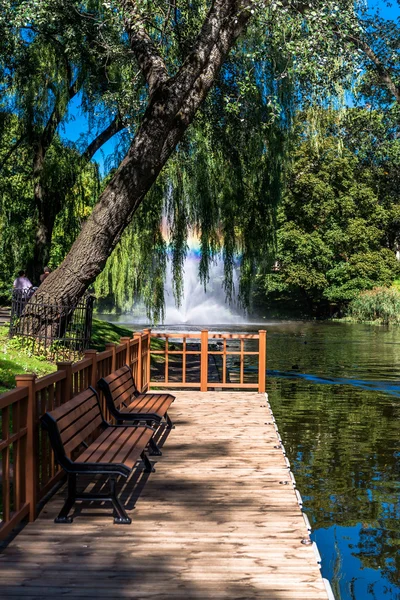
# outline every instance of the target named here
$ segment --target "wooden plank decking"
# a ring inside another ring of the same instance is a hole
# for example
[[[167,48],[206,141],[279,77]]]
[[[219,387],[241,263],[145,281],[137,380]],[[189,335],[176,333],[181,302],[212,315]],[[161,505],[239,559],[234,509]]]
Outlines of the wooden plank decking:
[[[141,475],[126,485],[124,496],[126,506],[132,509],[132,526],[113,525],[110,509],[80,508],[72,525],[54,525],[53,520],[62,503],[62,491],[47,504],[36,522],[28,525],[0,555],[0,598],[103,598],[230,600],[260,599],[265,600],[326,600],[327,596],[312,548],[301,544],[307,533],[292,486],[278,484],[289,477],[281,450],[273,447],[277,442],[274,426],[264,424],[270,420],[264,396],[256,393],[200,392],[176,392],[177,398],[170,412],[176,426],[165,441],[162,458],[157,458],[156,472],[148,476]]]

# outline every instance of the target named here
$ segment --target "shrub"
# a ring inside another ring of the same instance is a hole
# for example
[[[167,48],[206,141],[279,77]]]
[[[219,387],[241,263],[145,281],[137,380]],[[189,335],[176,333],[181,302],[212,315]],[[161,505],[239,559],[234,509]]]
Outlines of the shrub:
[[[358,321],[377,321],[383,324],[400,324],[400,291],[394,287],[390,288],[378,287],[371,290],[362,292],[350,303],[348,310],[351,317]]]

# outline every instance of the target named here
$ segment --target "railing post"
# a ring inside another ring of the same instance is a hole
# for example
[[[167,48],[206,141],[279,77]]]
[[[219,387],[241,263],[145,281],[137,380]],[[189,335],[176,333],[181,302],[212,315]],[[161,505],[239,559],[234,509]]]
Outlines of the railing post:
[[[15,376],[16,388],[24,387],[28,387],[27,418],[26,458],[25,462],[26,466],[26,499],[29,504],[29,521],[32,522],[36,519],[37,495],[37,478],[38,474],[37,449],[37,427],[38,427],[36,411],[36,400],[35,385],[36,375],[32,374],[25,374]]]
[[[150,388],[150,382],[151,376],[150,378],[151,360],[150,352],[151,340],[151,329],[149,328],[142,331],[147,335],[148,339],[147,349],[146,364],[146,376],[147,382],[142,381],[142,386],[147,384],[147,389],[149,392]]]
[[[64,393],[65,399],[64,397],[64,402],[66,402],[72,398],[72,391],[73,393],[72,384],[72,361],[66,361],[62,362],[56,362],[58,371],[65,371],[65,376]],[[85,355],[86,357],[86,352]]]
[[[131,369],[130,358],[130,344],[131,338],[129,337],[121,337],[120,339],[120,343],[125,345],[126,350],[125,361],[126,365],[128,365]]]
[[[106,343],[105,346],[106,351],[111,350],[112,352],[111,372],[111,373],[115,371],[116,369],[116,344],[114,343]]]
[[[259,357],[258,390],[259,393],[265,393],[266,389],[266,330],[259,330]]]
[[[200,377],[200,391],[204,392],[208,390],[208,330],[201,330],[201,344]]]
[[[92,363],[91,374],[91,380],[90,385],[96,389],[97,389],[97,350],[91,349],[89,349],[84,352],[84,358],[88,358],[91,359]]]
[[[133,338],[137,340],[137,346],[138,358],[137,363],[136,386],[141,393],[143,385],[143,376],[142,353],[142,333],[135,333]]]

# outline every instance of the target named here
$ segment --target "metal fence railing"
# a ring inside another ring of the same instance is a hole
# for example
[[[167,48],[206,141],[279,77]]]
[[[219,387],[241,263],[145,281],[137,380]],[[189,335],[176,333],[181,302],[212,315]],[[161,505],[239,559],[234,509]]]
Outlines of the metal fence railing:
[[[62,302],[47,303],[41,295],[31,288],[27,290],[13,290],[11,307],[10,330],[10,337],[17,337],[21,339],[21,343],[24,347],[28,347],[34,354],[41,354],[53,360],[66,360],[77,359],[90,344],[92,324],[93,304],[95,298],[91,295],[86,295],[73,305]]]

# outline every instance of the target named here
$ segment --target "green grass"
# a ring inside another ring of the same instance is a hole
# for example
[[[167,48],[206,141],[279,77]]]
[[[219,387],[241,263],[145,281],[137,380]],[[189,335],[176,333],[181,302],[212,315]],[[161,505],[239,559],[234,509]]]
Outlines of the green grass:
[[[15,341],[8,338],[8,327],[0,327],[0,393],[15,387],[15,375],[27,373],[36,373],[38,377],[48,374],[56,370],[56,365],[42,358],[34,356],[20,348],[20,345]]]
[[[27,373],[35,373],[38,377],[46,375],[55,371],[57,367],[54,363],[47,360],[43,357],[38,357],[33,355],[28,351],[22,348],[19,340],[10,340],[8,337],[8,327],[0,327],[0,394],[15,387],[15,375]],[[132,330],[124,327],[94,319],[92,331],[92,340],[90,347],[99,351],[104,350],[105,344],[112,342],[118,342],[121,336],[132,336]]]
[[[398,290],[399,292],[400,290],[400,279],[397,279],[393,281],[392,286]]]
[[[125,327],[122,327],[115,324],[96,319],[93,319],[92,332],[92,338],[90,346],[93,349],[100,351],[104,350],[105,344],[113,342],[115,343],[119,342],[120,337],[132,337],[132,330]]]

